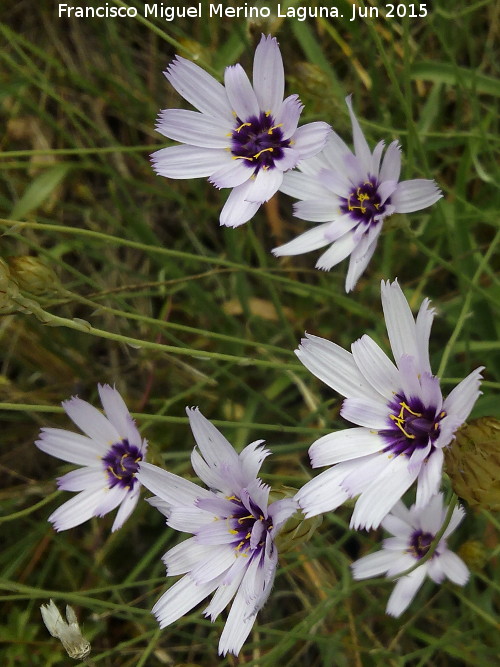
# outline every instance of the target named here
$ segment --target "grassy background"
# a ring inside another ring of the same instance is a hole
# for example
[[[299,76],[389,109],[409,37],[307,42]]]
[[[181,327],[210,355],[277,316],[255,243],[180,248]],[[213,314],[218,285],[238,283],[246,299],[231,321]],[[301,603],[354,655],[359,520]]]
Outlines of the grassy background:
[[[59,403],[75,393],[97,405],[96,382],[116,383],[150,443],[151,460],[178,474],[192,476],[189,458],[193,443],[183,409],[196,404],[238,448],[263,437],[274,454],[263,467],[266,482],[300,487],[311,475],[306,449],[319,435],[347,425],[338,415],[342,399],[302,368],[292,353],[305,329],[346,346],[365,332],[387,346],[380,304],[379,280],[398,277],[414,310],[427,295],[439,311],[431,342],[432,367],[442,375],[445,392],[478,365],[486,364],[484,392],[473,414],[499,416],[500,361],[497,317],[500,298],[497,257],[500,166],[498,159],[498,45],[499,9],[494,0],[427,2],[428,18],[349,21],[351,2],[337,0],[344,20],[211,20],[58,19],[56,1],[2,3],[0,205],[3,258],[29,254],[47,261],[65,287],[32,297],[62,325],[48,327],[31,313],[4,314],[0,321],[2,426],[0,592],[5,622],[0,629],[1,665],[54,665],[72,662],[42,625],[38,606],[52,596],[59,605],[72,602],[93,645],[92,664],[113,667],[172,665],[499,665],[499,516],[471,512],[451,544],[476,540],[483,551],[473,562],[474,576],[465,588],[427,583],[408,612],[398,621],[383,614],[391,584],[351,581],[349,563],[378,544],[383,531],[352,534],[347,529],[351,507],[327,516],[311,542],[283,557],[274,590],[239,658],[216,656],[223,617],[213,625],[197,610],[160,632],[149,610],[167,585],[160,555],[184,537],[164,528],[162,515],[143,502],[122,530],[110,536],[111,516],[57,535],[45,518],[70,495],[55,491],[54,477],[72,468],[38,451],[33,444],[41,426],[73,427]],[[279,194],[244,227],[235,230],[219,228],[218,215],[227,191],[217,191],[204,180],[173,181],[154,176],[147,155],[164,144],[153,128],[160,108],[186,106],[161,74],[176,52],[193,59],[221,79],[225,65],[240,61],[248,70],[261,31],[278,36],[284,57],[288,93],[298,92],[305,107],[303,121],[326,120],[350,143],[350,126],[343,96],[353,92],[355,109],[370,142],[400,138],[404,153],[403,177],[435,177],[446,197],[428,211],[390,218],[369,268],[350,297],[343,294],[345,263],[328,274],[315,271],[313,254],[276,261],[268,251],[308,228],[292,215],[290,198]]]

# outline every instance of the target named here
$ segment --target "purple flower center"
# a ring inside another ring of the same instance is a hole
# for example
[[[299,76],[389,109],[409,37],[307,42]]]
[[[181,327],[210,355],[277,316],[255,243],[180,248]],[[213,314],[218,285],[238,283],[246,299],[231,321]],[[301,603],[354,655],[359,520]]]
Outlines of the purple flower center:
[[[407,553],[411,554],[414,558],[419,559],[426,555],[435,536],[427,532],[419,531],[415,531],[412,535],[410,539],[410,544],[407,550]]]
[[[383,216],[386,206],[390,201],[389,197],[382,205],[380,196],[378,192],[378,183],[373,178],[357,186],[340,205],[342,213],[350,215],[360,222],[364,222],[368,224],[374,222],[374,216]]]
[[[234,159],[243,159],[246,165],[256,171],[261,168],[265,170],[275,167],[275,161],[284,157],[284,149],[290,145],[290,139],[283,139],[282,123],[276,124],[274,119],[270,112],[261,112],[259,116],[250,116],[245,122],[236,116],[237,127],[231,133],[231,151]]]
[[[139,464],[143,457],[137,446],[129,444],[128,440],[124,439],[119,443],[113,444],[107,453],[102,459],[108,476],[109,487],[112,488],[118,484],[122,487],[132,489],[136,482],[135,474],[138,470]]]
[[[234,540],[231,544],[236,552],[245,557],[252,557],[259,556],[262,552],[266,542],[266,536],[273,526],[270,518],[266,518],[260,508],[251,501],[249,502],[250,510],[236,496],[232,496],[227,499],[231,500],[234,505],[234,511],[228,519],[229,532],[234,536]]]
[[[403,395],[397,394],[389,407],[390,412],[388,416],[390,425],[388,429],[378,431],[388,444],[383,451],[389,451],[396,455],[403,453],[410,457],[414,450],[423,448],[433,444],[440,434],[440,422],[446,414],[443,410],[438,415],[436,406],[425,407],[418,398],[407,398]]]

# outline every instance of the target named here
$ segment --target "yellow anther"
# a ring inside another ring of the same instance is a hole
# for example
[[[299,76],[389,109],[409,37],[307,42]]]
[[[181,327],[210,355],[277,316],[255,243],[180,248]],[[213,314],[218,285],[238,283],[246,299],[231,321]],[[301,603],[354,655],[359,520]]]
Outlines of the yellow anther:
[[[260,151],[256,154],[253,156],[256,160],[262,153],[267,152],[273,152],[273,148],[271,147],[267,148],[266,148]]]
[[[250,539],[251,535],[251,532],[248,532],[245,537],[246,540]]]
[[[271,115],[271,111],[269,110],[265,112],[265,116],[268,117]]]
[[[274,129],[278,129],[279,127],[283,126],[283,123],[280,123],[272,127],[268,130],[268,134],[271,135]]]
[[[115,472],[111,466],[108,466],[107,468],[108,472],[110,472],[116,479],[121,480],[122,480],[122,477]]]
[[[234,130],[234,132],[240,132],[241,129],[247,126],[251,127],[252,124],[248,122],[244,122],[246,123],[242,123],[239,127]]]
[[[241,502],[241,500],[235,496],[233,494],[232,496],[226,497],[226,499],[232,501],[230,500],[234,500],[238,502]]]
[[[238,531],[234,529],[229,529],[229,533],[232,534],[236,534],[234,535],[238,534],[239,531]]]
[[[422,413],[419,413],[412,410],[405,402],[400,402],[401,407],[400,416],[401,418],[405,409],[413,415],[417,417],[422,417]]]
[[[248,519],[252,519],[256,518],[252,515],[247,515],[249,516],[245,516],[238,519],[238,523],[241,525],[244,520]]]
[[[253,161],[253,159],[252,157],[242,156],[232,156],[233,161],[234,160],[241,159],[252,161]]]

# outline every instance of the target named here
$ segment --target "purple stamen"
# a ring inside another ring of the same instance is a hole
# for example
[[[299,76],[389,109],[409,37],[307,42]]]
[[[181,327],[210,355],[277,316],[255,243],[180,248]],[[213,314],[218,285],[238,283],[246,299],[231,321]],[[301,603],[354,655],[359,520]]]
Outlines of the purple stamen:
[[[378,184],[374,178],[362,183],[352,191],[340,206],[341,213],[350,215],[360,222],[364,222],[368,224],[375,222],[374,217],[383,215],[387,205],[391,202],[389,197],[382,205],[380,196],[378,192]]]
[[[392,452],[396,456],[403,453],[409,456],[415,451],[435,442],[440,433],[439,423],[446,413],[441,411],[438,415],[436,406],[425,407],[419,399],[415,398],[408,399],[403,395],[397,394],[389,407],[389,428],[378,432],[388,444],[384,451]]]
[[[407,552],[417,559],[420,559],[426,555],[430,548],[432,542],[434,538],[434,535],[420,530],[413,533],[410,539],[410,545],[407,550]]]
[[[102,458],[106,471],[108,475],[109,487],[112,488],[118,484],[122,487],[132,489],[136,482],[135,475],[139,467],[139,463],[143,458],[141,453],[135,445],[130,445],[126,438],[119,443],[113,444],[107,454]]]
[[[260,168],[265,170],[274,167],[275,161],[280,160],[284,155],[284,149],[290,145],[290,139],[283,139],[281,124],[277,124],[270,112],[261,112],[259,116],[251,116],[244,122],[238,116],[236,120],[236,127],[231,134],[231,149],[234,159],[241,159],[251,168],[257,172]]]

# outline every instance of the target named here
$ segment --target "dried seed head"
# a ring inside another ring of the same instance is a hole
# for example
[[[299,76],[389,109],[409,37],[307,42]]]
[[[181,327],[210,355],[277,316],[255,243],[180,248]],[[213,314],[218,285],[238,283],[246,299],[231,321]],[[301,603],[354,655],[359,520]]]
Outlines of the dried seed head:
[[[64,621],[56,605],[51,598],[48,605],[41,605],[40,610],[45,624],[51,635],[59,639],[70,657],[81,660],[86,658],[90,654],[91,648],[91,644],[82,636],[74,610],[67,604],[66,611],[67,622]]]
[[[500,421],[492,417],[482,417],[462,426],[457,432],[455,440],[445,450],[446,471],[450,478],[454,491],[471,505],[494,511],[500,510]]]

